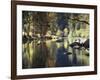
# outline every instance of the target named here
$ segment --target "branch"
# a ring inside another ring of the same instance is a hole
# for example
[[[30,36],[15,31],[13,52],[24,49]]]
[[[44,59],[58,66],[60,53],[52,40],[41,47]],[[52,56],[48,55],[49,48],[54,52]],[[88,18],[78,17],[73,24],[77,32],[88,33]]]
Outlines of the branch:
[[[87,24],[90,25],[89,22],[85,21],[86,20],[81,20],[74,18],[68,18],[75,21],[77,21],[82,22]]]

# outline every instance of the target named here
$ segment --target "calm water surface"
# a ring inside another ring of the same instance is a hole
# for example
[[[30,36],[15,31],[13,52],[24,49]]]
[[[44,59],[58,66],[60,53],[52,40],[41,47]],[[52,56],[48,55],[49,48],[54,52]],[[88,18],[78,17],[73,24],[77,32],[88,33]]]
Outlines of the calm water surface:
[[[56,67],[64,67],[79,66],[88,66],[89,64],[89,54],[84,48],[78,49],[74,49],[69,46],[69,41],[66,39],[63,40],[65,41],[58,42],[54,40],[34,40],[30,42],[28,42],[22,45],[22,62],[23,66],[22,67],[23,69],[30,68],[41,68]]]

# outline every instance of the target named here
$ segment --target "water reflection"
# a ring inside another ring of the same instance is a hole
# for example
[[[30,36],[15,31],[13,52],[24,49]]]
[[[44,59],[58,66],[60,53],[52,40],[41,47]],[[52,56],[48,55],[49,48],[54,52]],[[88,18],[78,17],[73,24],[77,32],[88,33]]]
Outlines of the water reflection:
[[[22,61],[23,65],[22,67],[23,69],[28,68],[40,68],[55,67],[61,67],[76,66],[85,66],[89,65],[89,55],[86,54],[89,54],[84,48],[78,49],[73,48],[69,46],[69,40],[68,42],[67,38],[63,38],[65,39],[63,41],[59,42],[52,40],[34,40],[29,42],[29,40],[27,43],[23,44],[22,49],[23,49],[22,56]]]

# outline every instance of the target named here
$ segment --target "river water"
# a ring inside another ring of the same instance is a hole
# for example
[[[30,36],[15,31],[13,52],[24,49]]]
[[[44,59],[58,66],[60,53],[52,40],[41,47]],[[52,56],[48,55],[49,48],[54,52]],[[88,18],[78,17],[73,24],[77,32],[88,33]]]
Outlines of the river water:
[[[26,43],[22,45],[22,67],[23,69],[38,68],[42,68],[57,67],[65,67],[80,66],[88,66],[89,64],[89,52],[85,49],[84,48],[78,49],[74,49],[69,46],[69,42],[68,39],[64,39],[64,41],[58,42],[54,40],[34,40],[29,42],[29,41]]]

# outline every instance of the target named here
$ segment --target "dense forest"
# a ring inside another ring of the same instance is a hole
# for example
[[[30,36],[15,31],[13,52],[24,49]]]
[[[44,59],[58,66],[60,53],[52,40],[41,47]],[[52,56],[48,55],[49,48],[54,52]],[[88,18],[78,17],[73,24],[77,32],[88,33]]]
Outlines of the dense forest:
[[[41,12],[27,11],[23,11],[22,13],[23,23],[22,21],[23,25],[22,23],[23,29],[22,27],[23,33],[23,37],[24,35],[23,42],[26,38],[29,39],[51,39],[55,38],[57,39],[61,37],[70,37],[68,38],[75,37],[82,37],[88,39],[89,37],[89,14],[72,13],[63,13],[47,12]]]

